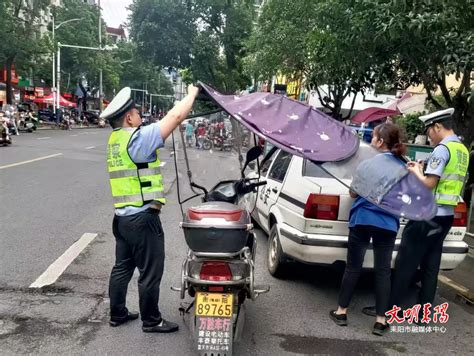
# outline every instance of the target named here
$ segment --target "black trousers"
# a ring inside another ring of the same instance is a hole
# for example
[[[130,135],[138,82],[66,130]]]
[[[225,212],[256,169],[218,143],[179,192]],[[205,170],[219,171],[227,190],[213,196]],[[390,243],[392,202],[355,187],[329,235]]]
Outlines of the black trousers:
[[[126,315],[126,297],[128,285],[136,267],[139,271],[138,288],[141,318],[145,326],[152,326],[161,322],[161,316],[158,306],[160,287],[164,266],[164,235],[159,216],[158,211],[151,208],[143,212],[129,216],[115,216],[113,222],[113,232],[116,239],[116,260],[110,276],[109,291],[111,316],[121,317]]]
[[[442,252],[443,247],[443,243],[452,225],[454,216],[437,216],[430,221],[409,221],[403,232],[400,247],[396,261],[392,289],[392,293],[390,303],[390,308],[394,305],[400,306],[406,296],[408,288],[419,266],[420,267],[421,277],[421,288],[418,303],[422,304],[429,303],[433,303],[436,291]]]
[[[374,257],[376,304],[376,311],[377,315],[383,316],[388,309],[390,295],[391,275],[391,265],[392,255],[396,238],[396,232],[368,225],[357,225],[350,229],[348,244],[347,261],[345,270],[340,289],[338,304],[344,308],[348,307],[353,294],[361,272],[366,252],[372,237]]]

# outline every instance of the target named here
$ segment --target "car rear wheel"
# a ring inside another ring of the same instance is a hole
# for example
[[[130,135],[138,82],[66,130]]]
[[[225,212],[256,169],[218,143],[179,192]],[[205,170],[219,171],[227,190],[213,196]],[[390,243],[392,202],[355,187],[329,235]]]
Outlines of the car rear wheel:
[[[278,229],[276,224],[274,224],[269,233],[268,246],[267,266],[271,275],[277,278],[282,278],[285,276],[287,269],[287,261],[286,257],[283,252],[281,246],[279,239]]]

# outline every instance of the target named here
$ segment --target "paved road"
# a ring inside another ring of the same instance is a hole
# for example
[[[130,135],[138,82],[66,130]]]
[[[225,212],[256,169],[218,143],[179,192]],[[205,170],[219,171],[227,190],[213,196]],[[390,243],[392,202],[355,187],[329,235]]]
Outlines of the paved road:
[[[162,215],[166,238],[167,257],[160,304],[165,317],[180,322],[181,331],[171,335],[151,335],[142,333],[138,321],[116,328],[107,327],[108,302],[107,295],[108,276],[113,263],[114,239],[111,231],[112,209],[104,159],[106,140],[110,130],[87,129],[70,131],[46,131],[14,137],[15,145],[0,149],[1,232],[0,238],[0,349],[2,354],[131,354],[192,355],[192,345],[187,328],[189,320],[180,316],[178,310],[180,301],[178,295],[169,289],[179,282],[180,265],[187,248],[178,225],[180,216],[170,142],[162,152],[163,168],[169,201]],[[278,280],[271,277],[265,267],[266,235],[258,231],[257,283],[271,285],[271,293],[262,296],[254,303],[246,303],[247,318],[243,341],[235,347],[236,354],[247,355],[347,354],[422,354],[443,353],[474,354],[472,330],[473,320],[472,309],[455,303],[451,291],[440,287],[438,303],[448,301],[450,317],[444,334],[416,334],[395,333],[379,338],[369,334],[373,321],[359,312],[360,308],[373,302],[371,274],[364,275],[352,305],[349,328],[336,327],[328,318],[328,311],[335,306],[341,275],[340,270],[334,268],[294,265],[290,279]],[[236,155],[190,150],[191,167],[197,182],[209,187],[220,179],[238,177],[238,165]],[[35,291],[27,287],[85,233],[98,234],[91,244],[81,253],[52,286]],[[185,186],[186,176],[181,152],[177,152],[182,196],[191,194]],[[136,275],[129,288],[129,307],[135,310],[138,306]],[[57,154],[57,156],[14,166],[8,165]]]

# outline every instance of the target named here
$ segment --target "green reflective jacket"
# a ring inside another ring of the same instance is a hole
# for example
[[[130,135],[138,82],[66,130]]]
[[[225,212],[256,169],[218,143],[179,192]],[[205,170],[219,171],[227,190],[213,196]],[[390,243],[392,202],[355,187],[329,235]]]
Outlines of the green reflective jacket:
[[[450,156],[449,160],[437,185],[434,192],[437,203],[443,205],[456,205],[460,200],[461,194],[466,176],[469,162],[469,153],[466,147],[461,142],[451,141],[444,145],[448,148]]]
[[[128,206],[140,207],[148,203],[155,201],[165,204],[163,181],[160,168],[159,150],[156,151],[156,160],[145,163],[135,163],[129,155],[128,150],[129,143],[133,134],[139,128],[121,128],[113,131],[109,137],[107,149],[107,160],[110,183],[115,208],[122,208]]]

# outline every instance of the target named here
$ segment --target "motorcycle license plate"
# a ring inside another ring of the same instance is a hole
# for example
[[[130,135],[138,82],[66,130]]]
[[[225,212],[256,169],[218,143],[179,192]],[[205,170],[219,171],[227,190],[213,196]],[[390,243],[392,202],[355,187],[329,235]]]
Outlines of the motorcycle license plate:
[[[196,316],[207,316],[228,318],[232,317],[233,307],[233,294],[211,293],[205,293],[199,292],[196,294],[195,305]]]

